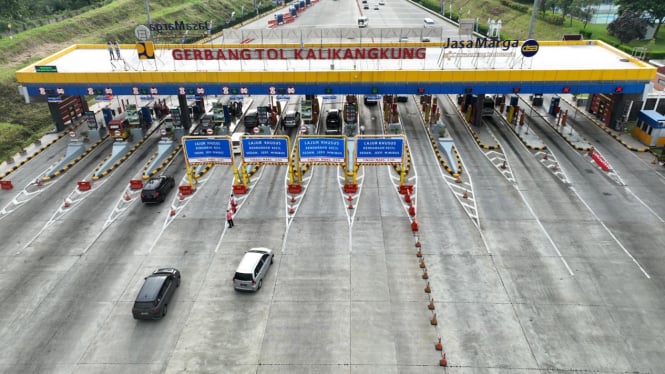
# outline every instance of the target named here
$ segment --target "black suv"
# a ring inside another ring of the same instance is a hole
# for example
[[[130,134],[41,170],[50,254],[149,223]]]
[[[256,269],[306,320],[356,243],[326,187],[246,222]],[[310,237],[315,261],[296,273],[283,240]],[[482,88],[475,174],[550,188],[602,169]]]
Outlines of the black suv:
[[[325,133],[328,134],[334,133],[335,134],[341,134],[342,130],[341,117],[341,113],[339,109],[332,109],[327,112]]]
[[[158,203],[164,201],[169,191],[174,188],[175,184],[173,176],[161,175],[163,176],[158,176],[152,177],[147,181],[141,193],[141,201],[144,203]]]
[[[167,313],[167,307],[176,289],[180,284],[180,271],[174,268],[161,268],[156,270],[149,276],[145,278],[145,281],[135,301],[132,311],[134,319],[162,319]]]

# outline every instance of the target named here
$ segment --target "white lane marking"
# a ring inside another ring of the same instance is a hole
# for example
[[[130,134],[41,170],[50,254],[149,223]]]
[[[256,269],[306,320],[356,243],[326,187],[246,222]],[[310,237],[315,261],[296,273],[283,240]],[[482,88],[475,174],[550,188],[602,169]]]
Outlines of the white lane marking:
[[[652,209],[642,200],[629,188],[625,188],[627,189],[625,190],[633,196],[648,210],[662,223],[665,223],[665,220],[661,217]]]
[[[525,197],[522,193],[519,188],[515,188],[520,195],[524,203],[528,209],[532,216],[534,218],[544,234],[555,250],[559,258],[563,263],[571,276],[574,276],[574,273],[561,253],[558,247],[551,237],[542,223],[535,213],[531,206]]]
[[[571,187],[571,189],[579,199],[586,207],[589,211],[594,217],[602,226],[606,231],[615,241],[629,258],[637,265],[641,272],[645,275],[647,279],[651,279],[650,275],[646,271],[634,257],[612,232],[596,214],[586,202],[579,194],[575,189]]]

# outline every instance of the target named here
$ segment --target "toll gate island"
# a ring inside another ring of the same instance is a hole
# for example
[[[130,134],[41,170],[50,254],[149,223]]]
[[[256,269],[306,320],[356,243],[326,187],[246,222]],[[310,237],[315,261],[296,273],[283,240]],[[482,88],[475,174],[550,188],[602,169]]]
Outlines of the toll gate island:
[[[364,42],[368,40],[382,40],[387,31],[380,29],[350,29],[339,32],[362,33],[362,43],[343,43],[323,40],[319,43],[283,43],[274,41],[299,39],[290,34],[288,39],[277,30],[254,30],[264,43],[250,48],[242,42],[248,35],[237,30],[224,31],[224,44],[154,44],[149,41],[120,45],[119,59],[111,60],[106,45],[73,45],[18,71],[16,76],[26,100],[48,102],[57,130],[64,130],[67,116],[62,116],[64,103],[79,116],[89,111],[84,96],[178,95],[182,113],[187,110],[185,97],[193,92],[203,108],[207,95],[335,95],[410,95],[462,94],[474,109],[473,123],[480,123],[484,95],[498,95],[500,101],[508,94],[591,94],[585,108],[610,127],[631,107],[630,119],[637,118],[639,106],[631,106],[632,101],[641,101],[645,87],[656,75],[656,68],[600,41],[558,41],[514,40],[494,41],[485,38],[453,39],[428,43]],[[437,29],[420,29],[416,32],[436,33]]]

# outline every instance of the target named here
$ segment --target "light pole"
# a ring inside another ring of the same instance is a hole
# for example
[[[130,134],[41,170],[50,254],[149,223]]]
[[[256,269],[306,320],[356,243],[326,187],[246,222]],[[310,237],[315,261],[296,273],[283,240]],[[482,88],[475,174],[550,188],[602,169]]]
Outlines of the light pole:
[[[151,20],[149,2],[149,0],[145,0],[145,5],[147,17],[147,19],[149,34],[148,33],[149,40],[153,40],[152,39]]]

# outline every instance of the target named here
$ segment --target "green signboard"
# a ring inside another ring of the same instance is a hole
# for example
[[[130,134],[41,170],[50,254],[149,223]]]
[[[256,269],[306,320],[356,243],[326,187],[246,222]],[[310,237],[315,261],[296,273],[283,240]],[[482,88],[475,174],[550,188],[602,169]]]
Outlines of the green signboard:
[[[303,121],[311,121],[312,119],[312,101],[310,100],[303,100],[301,103],[301,117]]]
[[[57,73],[57,67],[53,65],[35,65],[35,71],[37,72],[56,73]]]

